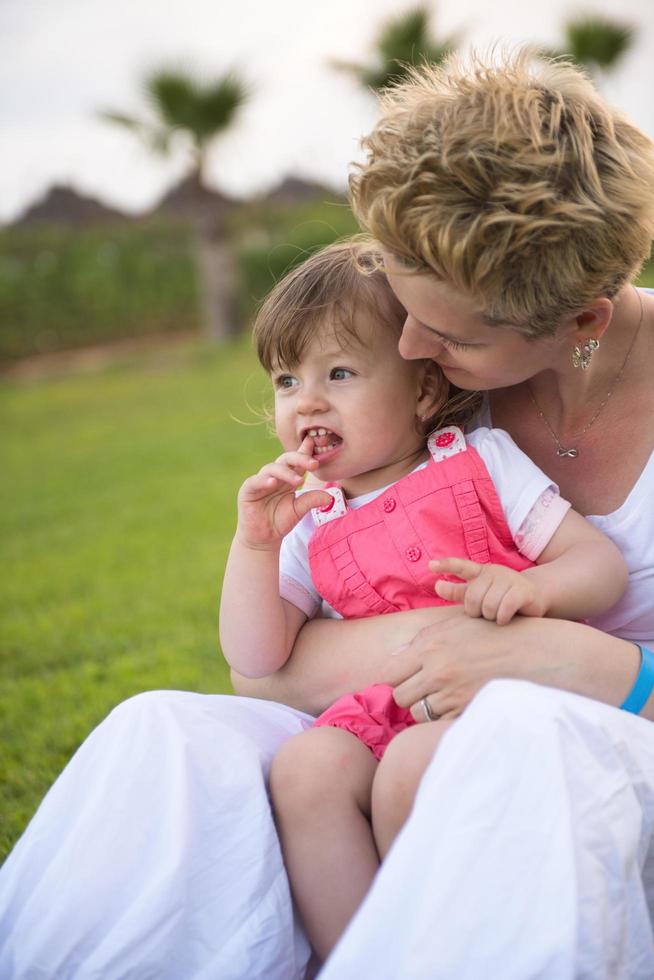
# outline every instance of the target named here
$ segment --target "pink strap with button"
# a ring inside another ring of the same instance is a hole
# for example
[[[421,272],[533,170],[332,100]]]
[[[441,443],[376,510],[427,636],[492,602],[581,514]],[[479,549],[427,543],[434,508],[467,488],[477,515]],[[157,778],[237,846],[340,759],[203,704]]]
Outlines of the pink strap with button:
[[[332,483],[323,486],[319,489],[326,491],[332,498],[331,502],[320,508],[313,508],[311,512],[315,526],[320,526],[330,521],[345,515],[348,509],[346,500],[342,488],[336,484]]]
[[[428,449],[434,461],[438,462],[456,455],[467,450],[466,440],[461,429],[455,426],[447,426],[434,432],[429,436],[427,444]]]

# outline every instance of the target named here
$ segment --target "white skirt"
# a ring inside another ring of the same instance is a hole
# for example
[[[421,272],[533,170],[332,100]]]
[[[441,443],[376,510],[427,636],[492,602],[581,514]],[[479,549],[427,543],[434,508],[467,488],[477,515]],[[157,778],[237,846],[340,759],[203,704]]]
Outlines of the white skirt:
[[[487,686],[446,736],[424,780],[413,813],[385,863],[367,899],[321,974],[321,980],[385,980],[577,979],[653,980],[654,947],[644,879],[654,886],[654,727],[652,723],[579,697],[516,681],[496,681]],[[311,717],[271,702],[157,691],[125,702],[90,736],[57,781],[0,873],[0,978],[14,980],[302,980],[310,950],[294,918],[265,784],[271,757],[284,740],[311,724]]]
[[[288,886],[265,786],[272,755],[286,739],[309,726],[312,717],[275,703],[225,696],[207,696],[174,692],[152,692],[125,701],[92,733],[57,780],[0,872],[0,979],[5,980],[244,980],[301,980],[310,952],[302,932],[295,926]]]
[[[420,788],[412,814],[390,852],[368,896],[320,976],[320,980],[398,980],[537,980],[654,980],[654,843],[654,724],[591,700],[523,682],[502,680],[489,683],[445,736]]]

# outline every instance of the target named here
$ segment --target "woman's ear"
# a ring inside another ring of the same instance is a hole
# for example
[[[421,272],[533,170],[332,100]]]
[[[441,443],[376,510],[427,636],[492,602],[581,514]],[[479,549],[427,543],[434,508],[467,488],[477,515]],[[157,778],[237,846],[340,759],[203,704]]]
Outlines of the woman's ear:
[[[576,346],[581,342],[593,339],[599,341],[610,324],[613,314],[614,306],[611,300],[605,297],[601,297],[591,302],[582,310],[568,321],[570,338]]]
[[[449,383],[438,366],[432,360],[426,360],[419,385],[418,398],[416,405],[416,416],[419,421],[425,421],[435,415],[447,400],[449,393]]]

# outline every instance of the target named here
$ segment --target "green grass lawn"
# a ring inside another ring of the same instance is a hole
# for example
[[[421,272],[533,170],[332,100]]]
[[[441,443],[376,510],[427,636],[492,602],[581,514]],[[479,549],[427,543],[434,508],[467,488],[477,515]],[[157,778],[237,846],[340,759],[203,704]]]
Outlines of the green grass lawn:
[[[0,851],[4,855],[27,822],[50,783],[85,736],[118,701],[147,688],[177,688],[208,692],[229,691],[228,673],[218,648],[216,626],[221,577],[235,519],[235,492],[242,479],[270,456],[274,446],[263,425],[241,425],[229,416],[255,421],[247,403],[260,406],[266,383],[246,342],[217,350],[199,342],[177,351],[172,361],[144,355],[102,372],[23,384],[3,382],[0,386],[0,523],[2,585],[0,603]]]

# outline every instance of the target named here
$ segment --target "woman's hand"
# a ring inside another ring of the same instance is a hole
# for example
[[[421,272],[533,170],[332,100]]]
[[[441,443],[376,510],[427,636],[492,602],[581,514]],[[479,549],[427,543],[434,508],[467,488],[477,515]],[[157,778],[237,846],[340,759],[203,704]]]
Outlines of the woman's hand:
[[[412,642],[392,656],[383,680],[393,686],[396,702],[403,707],[410,708],[416,721],[423,722],[426,716],[419,700],[427,696],[433,714],[448,719],[458,717],[476,694],[489,681],[499,678],[522,679],[588,696],[618,706],[631,688],[638,670],[639,653],[634,645],[607,635],[582,624],[561,620],[517,617],[501,628],[495,623],[466,616],[461,607],[449,607],[446,616],[419,631]]]
[[[421,722],[426,719],[420,700],[428,695],[431,709],[435,716],[449,719],[457,717],[487,682],[498,677],[516,677],[520,668],[519,640],[513,627],[519,620],[500,628],[494,622],[468,617],[462,606],[448,608],[449,615],[438,623],[420,630],[410,644],[395,655],[388,674],[384,679],[394,687],[395,700],[401,707],[410,708],[416,721]]]

